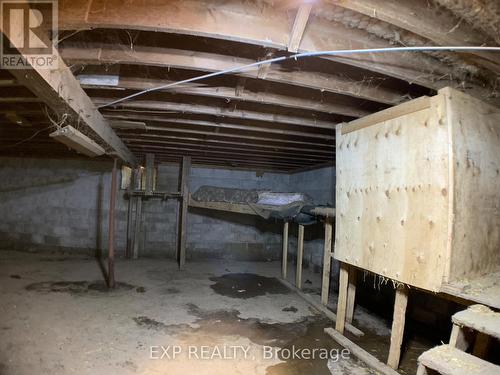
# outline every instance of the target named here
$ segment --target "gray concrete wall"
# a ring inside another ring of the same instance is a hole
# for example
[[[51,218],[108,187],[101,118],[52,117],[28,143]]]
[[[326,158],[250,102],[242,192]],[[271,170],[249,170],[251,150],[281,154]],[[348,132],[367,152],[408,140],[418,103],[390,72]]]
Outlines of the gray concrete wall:
[[[0,158],[0,213],[0,239],[2,248],[53,251],[90,251],[107,248],[109,194],[111,163],[91,160],[62,160],[23,158]],[[256,260],[277,259],[281,258],[282,223],[265,220],[251,216],[191,208],[188,215],[187,258],[219,257]],[[252,189],[270,189],[276,191],[292,191],[307,192],[318,204],[331,203],[333,198],[334,168],[326,168],[289,175],[266,173],[260,176],[254,172],[222,169],[193,168],[190,178],[190,190],[194,191],[203,185]],[[155,199],[143,202],[144,223],[142,255],[174,257],[176,248],[178,204],[176,200],[163,201]],[[316,225],[306,228],[305,263],[322,267],[323,225]],[[123,254],[125,249],[128,200],[124,199],[124,193],[121,189],[118,194],[116,224],[116,252]],[[179,167],[175,165],[160,165],[158,173],[158,190],[177,191],[179,182]],[[296,228],[292,225],[290,241],[290,253],[294,255],[296,247]]]

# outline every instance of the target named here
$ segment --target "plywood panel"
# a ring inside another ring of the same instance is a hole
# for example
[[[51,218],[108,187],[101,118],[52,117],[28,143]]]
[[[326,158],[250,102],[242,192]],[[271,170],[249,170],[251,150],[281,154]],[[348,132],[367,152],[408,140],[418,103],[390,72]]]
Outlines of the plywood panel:
[[[500,270],[500,110],[479,100],[455,90],[444,89],[439,92],[446,100],[449,125],[452,130],[454,182],[454,206],[452,220],[453,224],[449,268],[449,282],[469,279]]]
[[[448,231],[449,185],[449,140],[443,96],[431,98],[431,107],[416,112],[391,119],[342,135],[341,126],[337,130],[337,187],[336,191],[337,221],[335,257],[339,260],[404,283],[430,290],[438,290],[444,273]]]

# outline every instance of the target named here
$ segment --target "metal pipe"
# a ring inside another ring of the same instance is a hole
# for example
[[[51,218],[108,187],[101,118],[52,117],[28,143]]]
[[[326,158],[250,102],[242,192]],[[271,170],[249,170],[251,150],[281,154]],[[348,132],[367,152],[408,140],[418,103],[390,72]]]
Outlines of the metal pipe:
[[[115,208],[117,185],[117,160],[115,157],[114,160],[112,174],[110,195],[109,218],[108,243],[108,277],[107,281],[108,285],[108,288],[115,288],[114,262],[114,240],[115,218]]]

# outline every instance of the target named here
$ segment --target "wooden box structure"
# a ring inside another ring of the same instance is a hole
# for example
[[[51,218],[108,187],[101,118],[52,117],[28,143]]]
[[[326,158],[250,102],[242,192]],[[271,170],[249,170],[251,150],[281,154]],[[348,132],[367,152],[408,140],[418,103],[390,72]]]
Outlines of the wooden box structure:
[[[444,285],[471,279],[500,270],[500,110],[453,89],[444,88],[435,97],[423,97],[337,127],[337,161],[336,220],[335,258],[342,262],[370,271],[393,280],[429,291],[440,291]]]

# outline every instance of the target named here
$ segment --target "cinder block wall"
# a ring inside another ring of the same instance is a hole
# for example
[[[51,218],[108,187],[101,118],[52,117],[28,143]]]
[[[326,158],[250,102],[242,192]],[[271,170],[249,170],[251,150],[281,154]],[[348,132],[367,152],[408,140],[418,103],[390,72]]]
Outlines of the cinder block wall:
[[[0,212],[0,240],[2,248],[27,250],[92,252],[96,249],[107,249],[109,195],[111,163],[91,160],[64,160],[21,158],[0,158]],[[264,220],[257,217],[190,208],[188,219],[187,256],[197,258],[218,257],[254,260],[281,259],[282,223]],[[328,203],[333,195],[333,168],[325,168],[291,175],[265,173],[259,177],[255,172],[220,169],[193,168],[190,179],[190,190],[195,191],[199,186],[206,185],[251,189],[271,189],[277,191],[296,191],[305,192],[312,196],[318,204]],[[155,199],[144,202],[143,207],[145,225],[142,255],[166,257],[174,257],[176,246],[176,226],[178,205],[176,200],[163,201]],[[319,268],[322,262],[323,226],[319,225],[306,228],[305,260]],[[128,202],[120,189],[118,194],[116,224],[116,247],[118,253],[123,253],[126,245],[126,227]],[[159,165],[158,189],[177,192],[179,180],[179,169],[177,165]],[[290,253],[295,253],[296,241],[292,231]]]

